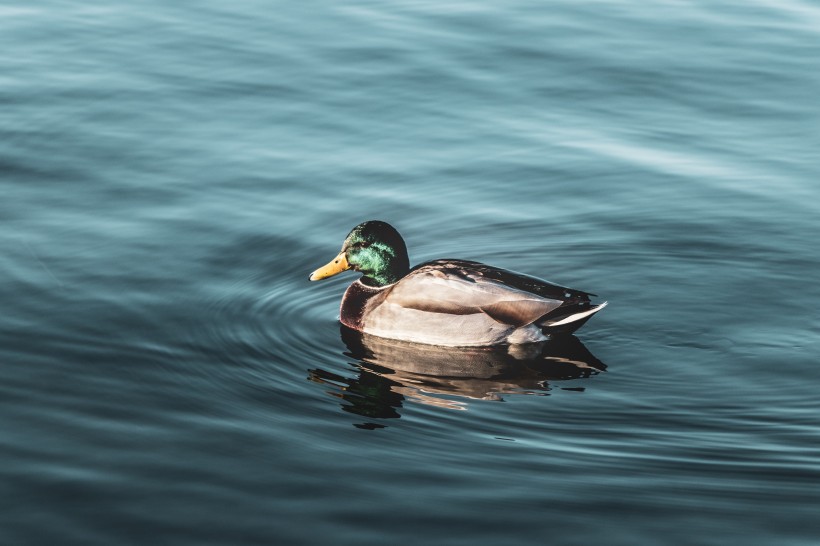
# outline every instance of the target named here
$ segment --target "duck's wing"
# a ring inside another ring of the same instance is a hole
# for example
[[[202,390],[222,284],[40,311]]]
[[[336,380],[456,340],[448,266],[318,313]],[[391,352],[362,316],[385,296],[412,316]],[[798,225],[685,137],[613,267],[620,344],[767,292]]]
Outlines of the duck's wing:
[[[438,260],[418,266],[393,287],[382,304],[434,314],[454,316],[484,314],[495,322],[517,328],[534,323],[567,303],[567,297],[589,300],[586,294],[549,284],[539,280],[478,263],[459,260]]]
[[[580,303],[588,300],[594,294],[556,284],[528,275],[496,267],[473,261],[452,259],[441,259],[417,265],[413,271],[421,271],[435,269],[468,279],[481,278],[494,281],[500,284],[547,298],[560,300],[569,303]]]

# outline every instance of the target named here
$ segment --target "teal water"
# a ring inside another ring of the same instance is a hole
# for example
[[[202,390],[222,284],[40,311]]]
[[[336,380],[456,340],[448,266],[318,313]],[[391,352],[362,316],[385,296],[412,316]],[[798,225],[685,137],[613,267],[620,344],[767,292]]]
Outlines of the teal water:
[[[820,205],[820,7],[809,1],[691,2],[323,2],[21,2],[0,6],[0,303],[0,460],[1,544],[543,544],[816,544],[820,538],[820,413],[819,225]],[[570,339],[525,359],[351,341],[338,327],[338,303],[353,274],[309,284],[307,274],[333,257],[351,226],[371,217],[389,221],[405,235],[412,263],[443,257],[479,260],[598,294],[611,304]]]

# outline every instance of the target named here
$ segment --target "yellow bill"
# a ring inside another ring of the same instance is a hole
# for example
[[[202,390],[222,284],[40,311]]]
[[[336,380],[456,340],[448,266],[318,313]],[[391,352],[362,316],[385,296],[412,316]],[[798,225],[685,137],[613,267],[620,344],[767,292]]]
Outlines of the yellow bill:
[[[310,275],[309,280],[312,281],[318,281],[335,275],[347,270],[351,267],[348,263],[344,252],[340,252],[332,261],[316,270]]]

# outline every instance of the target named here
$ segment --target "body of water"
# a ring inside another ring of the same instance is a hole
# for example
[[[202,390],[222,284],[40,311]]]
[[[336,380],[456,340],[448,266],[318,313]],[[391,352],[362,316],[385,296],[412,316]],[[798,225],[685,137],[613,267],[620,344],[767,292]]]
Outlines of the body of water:
[[[814,545],[820,540],[820,313],[820,162],[820,7],[809,1],[377,2],[69,2],[5,2],[0,11],[0,477],[4,503],[0,524],[2,544],[421,544]],[[367,219],[386,219],[405,236],[412,264],[443,257],[478,260],[598,294],[611,304],[575,334],[525,354],[417,346],[349,335],[338,327],[338,305],[351,273],[309,284],[307,275],[335,255],[349,229]]]

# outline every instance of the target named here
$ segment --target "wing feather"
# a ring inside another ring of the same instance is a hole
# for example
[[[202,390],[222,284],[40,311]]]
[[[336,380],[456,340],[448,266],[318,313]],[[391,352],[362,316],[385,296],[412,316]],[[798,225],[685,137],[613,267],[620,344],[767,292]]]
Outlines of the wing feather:
[[[528,325],[561,306],[562,301],[542,297],[498,282],[493,279],[471,274],[463,271],[456,273],[449,270],[432,269],[415,271],[403,279],[389,294],[388,301],[403,308],[441,314],[464,315],[483,313],[497,322],[516,327]]]
[[[560,302],[537,300],[518,300],[514,301],[502,301],[479,308],[485,313],[495,320],[502,323],[511,325],[517,328],[533,323],[546,314],[560,306]]]

